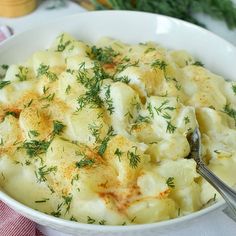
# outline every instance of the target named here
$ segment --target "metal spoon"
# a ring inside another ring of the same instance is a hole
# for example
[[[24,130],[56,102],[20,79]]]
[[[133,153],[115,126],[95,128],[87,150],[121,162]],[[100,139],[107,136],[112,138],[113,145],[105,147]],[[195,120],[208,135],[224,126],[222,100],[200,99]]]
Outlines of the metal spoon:
[[[219,192],[226,202],[229,208],[231,214],[229,215],[232,219],[236,221],[236,191],[235,191],[221,180],[209,169],[208,169],[201,158],[201,135],[198,127],[196,128],[195,128],[194,132],[187,136],[189,144],[190,144],[191,151],[187,159],[191,159],[191,158],[195,160],[197,164],[196,169],[197,172],[205,179]],[[228,215],[228,211],[224,212]]]

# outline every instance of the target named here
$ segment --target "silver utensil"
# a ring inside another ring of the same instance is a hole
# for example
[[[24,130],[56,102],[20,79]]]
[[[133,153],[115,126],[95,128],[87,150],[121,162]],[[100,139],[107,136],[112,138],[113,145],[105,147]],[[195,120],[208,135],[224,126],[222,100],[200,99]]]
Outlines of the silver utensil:
[[[216,176],[204,163],[201,157],[201,135],[198,127],[196,128],[195,128],[194,132],[187,136],[190,146],[191,150],[189,156],[186,158],[190,159],[191,158],[195,160],[197,165],[196,167],[196,171],[215,188],[221,195],[226,202],[230,211],[230,213],[225,213],[228,215],[234,220],[236,221],[236,191],[235,191]]]

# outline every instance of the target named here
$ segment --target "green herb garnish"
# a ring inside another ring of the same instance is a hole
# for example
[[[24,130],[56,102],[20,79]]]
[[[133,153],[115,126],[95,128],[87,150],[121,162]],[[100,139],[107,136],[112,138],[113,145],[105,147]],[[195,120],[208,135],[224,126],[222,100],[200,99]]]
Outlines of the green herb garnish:
[[[47,180],[46,177],[48,174],[53,173],[55,174],[56,170],[57,172],[57,167],[55,166],[46,168],[48,167],[45,165],[41,167],[36,171],[35,172],[36,177],[38,181],[39,182],[43,182]]]
[[[50,142],[44,141],[32,140],[30,141],[25,141],[23,144],[23,148],[27,150],[26,151],[27,155],[31,158],[31,157],[35,157],[40,155],[44,153],[46,153],[47,150],[50,144]]]
[[[76,162],[76,166],[77,168],[81,168],[91,166],[95,163],[95,161],[86,157],[82,159],[78,162]]]
[[[166,184],[169,186],[167,187],[174,188],[175,188],[174,179],[174,177],[169,177],[166,182]]]
[[[137,148],[136,146],[132,148],[134,148],[134,151],[129,151],[127,152],[127,156],[129,160],[129,163],[131,168],[135,168],[137,167],[139,162],[141,161],[140,158],[140,157],[137,153]]]
[[[63,131],[66,126],[62,123],[62,122],[55,120],[53,122],[53,134],[56,135],[60,135]]]
[[[218,1],[210,0],[177,0],[173,1],[169,0],[161,0],[157,1],[153,0],[138,0],[134,1],[120,0],[107,0],[105,4],[101,4],[101,1],[93,0],[96,9],[100,10],[103,9],[108,9],[112,8],[116,10],[131,10],[148,12],[157,13],[170,16],[184,20],[201,26],[205,25],[194,17],[196,13],[203,13],[208,15],[216,19],[219,19],[225,21],[228,27],[231,29],[236,27],[236,8],[231,0],[222,0]]]
[[[28,68],[23,66],[19,66],[19,73],[15,75],[19,80],[20,81],[26,81],[27,79],[27,75],[29,71],[29,69]]]
[[[113,58],[120,54],[116,52],[110,47],[98,48],[96,46],[92,46],[91,51],[91,55],[92,59],[94,59],[102,63],[103,64],[109,64],[113,63]]]
[[[0,89],[1,89],[10,84],[12,82],[8,81],[0,81]]]

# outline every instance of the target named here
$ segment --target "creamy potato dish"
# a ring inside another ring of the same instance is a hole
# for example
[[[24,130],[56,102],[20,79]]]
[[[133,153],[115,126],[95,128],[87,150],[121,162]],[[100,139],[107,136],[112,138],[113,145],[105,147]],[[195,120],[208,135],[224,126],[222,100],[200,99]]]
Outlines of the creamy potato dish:
[[[114,39],[105,38],[92,45],[77,40],[66,34],[61,34],[49,49],[36,52],[24,63],[16,65],[2,65],[0,84],[0,185],[2,190],[24,204],[42,212],[69,220],[93,224],[118,225],[149,223],[175,218],[198,210],[217,199],[215,190],[196,173],[196,165],[194,161],[186,158],[191,150],[186,137],[199,125],[202,135],[202,155],[209,168],[232,187],[236,182],[236,83],[227,81],[207,70],[201,62],[197,61],[185,51],[168,50],[152,42],[129,45]]]

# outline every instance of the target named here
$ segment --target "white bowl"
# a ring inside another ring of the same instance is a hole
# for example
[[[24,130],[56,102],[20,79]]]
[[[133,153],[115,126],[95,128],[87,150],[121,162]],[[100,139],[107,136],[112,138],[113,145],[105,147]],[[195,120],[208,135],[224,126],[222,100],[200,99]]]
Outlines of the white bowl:
[[[15,36],[0,45],[0,64],[9,64],[22,62],[34,52],[41,49],[48,47],[54,38],[62,32],[67,32],[82,40],[93,42],[103,36],[113,37],[129,43],[136,43],[148,41],[154,41],[160,43],[167,48],[180,49],[185,49],[198,59],[202,61],[210,70],[223,76],[228,79],[236,80],[236,48],[226,41],[204,29],[189,23],[169,17],[153,14],[137,12],[121,11],[100,11],[82,13],[59,19],[52,23],[25,32]],[[16,201],[2,191],[0,191],[0,199],[14,209],[30,219],[40,224],[51,227],[59,231],[69,233],[76,235],[90,236],[94,235],[99,236],[109,235],[110,236],[116,235],[137,236],[147,236],[156,235],[178,227],[190,227],[200,217],[223,206],[223,201],[215,204],[207,208],[183,217],[167,221],[143,225],[121,226],[108,226],[92,225],[68,221],[50,216],[32,209]]]

